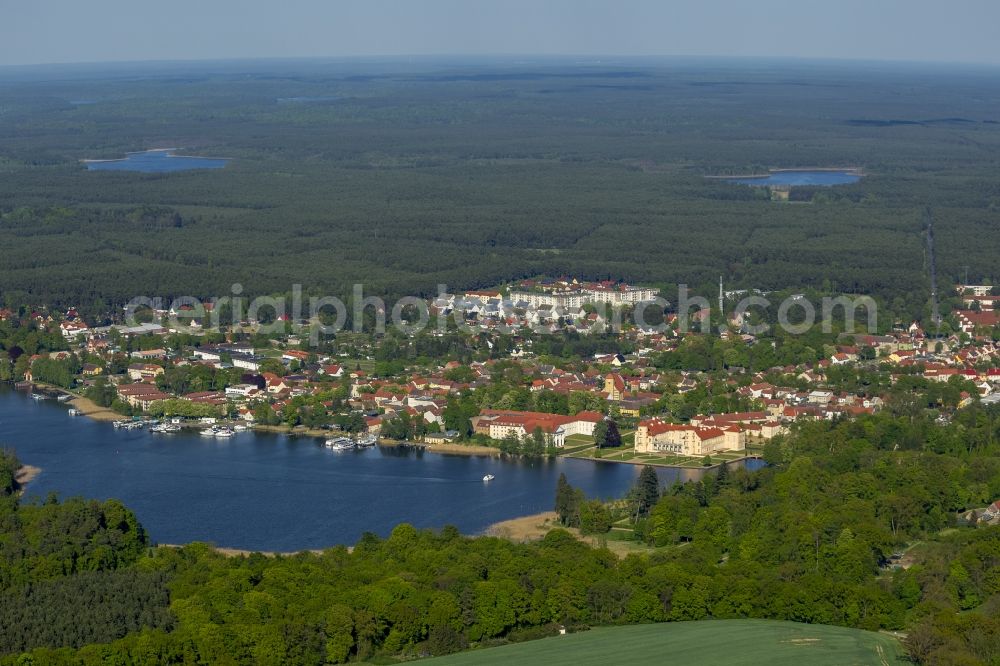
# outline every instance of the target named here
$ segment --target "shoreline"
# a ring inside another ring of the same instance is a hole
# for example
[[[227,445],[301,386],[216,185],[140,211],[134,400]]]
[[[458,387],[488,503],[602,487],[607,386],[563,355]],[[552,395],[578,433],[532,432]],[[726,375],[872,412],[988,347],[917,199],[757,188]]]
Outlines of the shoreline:
[[[353,546],[341,546],[337,545],[331,546],[325,549],[304,549],[297,551],[269,551],[251,550],[216,546],[211,544],[207,544],[213,551],[226,557],[245,557],[257,553],[269,557],[288,557],[297,555],[301,553],[306,552],[316,555],[321,555],[327,550],[343,547],[347,548],[348,552],[353,552]],[[181,549],[193,543],[205,543],[194,541],[187,544],[156,543],[152,547],[160,548]]]
[[[542,538],[549,530],[559,527],[557,515],[553,510],[522,516],[493,523],[481,532],[481,535],[501,538],[521,543],[538,540]]]
[[[25,491],[27,485],[36,478],[43,471],[42,468],[32,465],[26,464],[22,464],[15,474],[15,481],[17,484],[21,493]]]
[[[151,149],[136,151],[127,151],[124,158],[107,158],[103,159],[87,158],[82,158],[78,161],[85,164],[99,163],[122,162],[128,161],[130,155],[143,155],[153,153],[169,153],[167,157],[175,157],[189,159],[223,160],[230,161],[235,158],[186,155],[178,155],[174,153],[180,148],[153,148]]]
[[[457,455],[491,457],[501,457],[501,452],[497,449],[492,447],[480,445],[467,445],[455,443],[448,443],[430,444],[422,442],[397,440],[379,437],[378,446],[393,447],[406,447],[420,449],[424,451],[446,455]]]
[[[306,437],[326,439],[336,434],[334,431],[306,428],[302,426],[297,426],[291,429],[286,425],[261,425],[253,424],[249,426],[250,431],[278,434],[297,437]]]
[[[502,452],[497,448],[475,444],[411,442],[378,437],[378,446],[404,446],[444,455],[458,455],[497,458],[503,457]],[[55,392],[73,397],[66,404],[77,409],[80,415],[102,422],[128,421],[128,418],[108,408],[102,407],[92,401],[69,390],[42,383],[33,383],[33,387],[37,387],[49,392]],[[551,457],[557,458],[587,461],[594,463],[602,462],[635,465],[648,465],[658,468],[685,470],[715,470],[724,463],[739,463],[754,459],[760,459],[760,454],[748,454],[736,459],[716,462],[709,466],[701,465],[697,458],[692,458],[691,464],[667,464],[634,459],[627,460],[607,458],[580,457],[560,454]],[[302,426],[291,428],[285,425],[261,425],[249,424],[249,432],[280,434],[292,437],[306,437],[320,439],[326,439],[338,434],[334,431],[306,428]]]
[[[479,445],[467,445],[451,443],[428,444],[422,443],[414,443],[414,445],[430,452],[444,454],[489,457],[500,457],[501,453],[498,449],[491,447]]]
[[[31,382],[31,389],[32,393],[37,388],[46,393],[56,393],[71,396],[70,400],[65,403],[78,410],[79,415],[88,417],[101,422],[108,422],[129,420],[128,418],[108,408],[99,406],[91,400],[77,393],[67,389],[42,382]]]
[[[553,510],[511,518],[493,523],[478,532],[470,533],[462,532],[462,536],[469,538],[488,537],[501,538],[523,543],[539,540],[550,530],[559,527],[557,515]],[[186,544],[164,543],[153,543],[151,547],[180,549],[195,543],[203,543],[216,552],[226,557],[244,557],[256,553],[269,557],[291,557],[305,552],[320,555],[331,549],[346,548],[348,552],[353,552],[354,546],[345,544],[333,544],[324,548],[306,548],[294,551],[270,551],[218,546],[205,542],[193,541]]]
[[[96,421],[103,422],[111,422],[128,420],[125,417],[115,412],[109,408],[101,407],[89,399],[78,395],[66,403],[78,410],[79,415],[88,417]]]

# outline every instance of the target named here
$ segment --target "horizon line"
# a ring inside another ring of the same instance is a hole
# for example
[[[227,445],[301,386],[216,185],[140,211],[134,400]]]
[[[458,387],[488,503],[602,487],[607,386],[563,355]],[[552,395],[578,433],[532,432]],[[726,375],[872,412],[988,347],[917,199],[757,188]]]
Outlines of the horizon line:
[[[226,56],[203,58],[140,59],[39,62],[10,64],[0,63],[0,70],[113,66],[178,65],[226,63],[330,61],[335,62],[369,61],[382,63],[465,59],[474,60],[521,60],[525,59],[558,60],[580,59],[577,65],[599,65],[614,66],[614,62],[600,62],[604,60],[617,60],[760,61],[775,61],[835,64],[878,64],[894,66],[930,66],[952,68],[1000,69],[1000,62],[848,57],[780,55],[663,54],[628,54],[480,53],[440,53],[436,54],[357,54],[282,56],[273,55],[257,56]],[[527,66],[535,63],[519,63]]]

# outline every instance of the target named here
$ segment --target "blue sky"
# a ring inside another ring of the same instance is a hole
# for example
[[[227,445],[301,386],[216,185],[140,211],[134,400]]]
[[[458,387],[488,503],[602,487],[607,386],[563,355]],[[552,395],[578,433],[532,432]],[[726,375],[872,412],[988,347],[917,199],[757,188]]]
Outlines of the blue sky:
[[[400,55],[629,55],[762,56],[958,62],[1000,64],[1000,2],[994,0],[794,0],[399,0],[0,0],[0,65],[47,63],[229,58]]]

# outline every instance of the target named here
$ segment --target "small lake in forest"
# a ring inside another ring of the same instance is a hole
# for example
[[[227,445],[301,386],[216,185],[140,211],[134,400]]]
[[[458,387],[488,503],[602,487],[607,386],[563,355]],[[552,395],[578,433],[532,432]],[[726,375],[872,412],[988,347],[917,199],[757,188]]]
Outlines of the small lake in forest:
[[[298,103],[316,103],[340,101],[344,97],[333,95],[327,96],[308,96],[280,97],[276,98],[276,101],[281,104]]]
[[[860,181],[862,176],[860,171],[855,169],[847,169],[843,170],[789,170],[773,171],[766,175],[720,177],[719,179],[734,183],[755,186],[783,186],[787,187],[802,186],[819,186],[826,187],[856,183]]]
[[[146,151],[130,153],[123,159],[105,160],[84,160],[88,170],[95,171],[131,171],[153,173],[164,173],[177,172],[198,169],[219,169],[225,167],[230,160],[226,158],[215,158],[174,155],[174,149],[154,149]]]

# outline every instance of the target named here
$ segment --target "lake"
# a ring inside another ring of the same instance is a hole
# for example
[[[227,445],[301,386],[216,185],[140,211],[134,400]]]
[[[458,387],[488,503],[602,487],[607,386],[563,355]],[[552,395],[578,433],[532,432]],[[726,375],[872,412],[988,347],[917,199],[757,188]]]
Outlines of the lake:
[[[592,497],[613,498],[623,495],[639,475],[639,466],[566,459],[516,460],[432,453],[408,448],[379,447],[353,452],[335,452],[322,447],[320,440],[244,432],[230,439],[201,438],[196,432],[171,434],[115,430],[110,424],[68,415],[66,406],[53,400],[34,401],[26,394],[0,385],[0,445],[15,448],[22,462],[42,468],[41,474],[29,484],[27,496],[44,496],[54,490],[64,497],[120,498],[135,512],[154,540],[161,543],[213,542],[220,546],[264,551],[290,551],[355,543],[365,530],[386,536],[397,523],[407,522],[421,528],[454,525],[467,534],[479,533],[495,522],[552,509],[556,482],[561,473]],[[702,470],[659,469],[662,483],[699,478]],[[488,484],[481,480],[487,472],[497,477]],[[747,462],[756,468],[760,461]]]
[[[832,171],[804,171],[775,171],[766,176],[756,177],[729,177],[721,179],[733,183],[756,186],[835,186],[855,183],[860,181],[861,175],[854,170]]]
[[[148,151],[129,153],[124,159],[112,160],[85,161],[88,170],[95,171],[131,171],[153,173],[166,173],[200,169],[219,169],[225,167],[229,160],[228,158],[211,158],[174,155],[172,149],[157,149]]]

